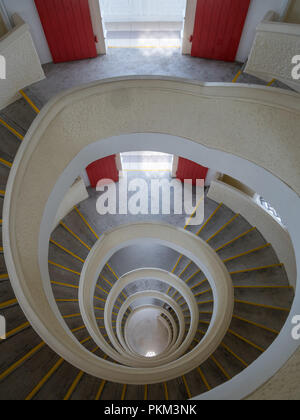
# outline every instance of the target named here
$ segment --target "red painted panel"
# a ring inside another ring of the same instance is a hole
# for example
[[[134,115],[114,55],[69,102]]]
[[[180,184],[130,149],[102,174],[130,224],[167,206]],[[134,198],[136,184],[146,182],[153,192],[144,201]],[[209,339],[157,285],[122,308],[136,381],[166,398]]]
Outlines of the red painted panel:
[[[192,47],[192,56],[216,60],[231,61],[235,60],[248,11],[251,0],[198,0],[197,5],[193,38]]]
[[[177,171],[176,176],[179,179],[183,182],[184,180],[191,179],[192,180],[194,185],[196,185],[196,180],[199,180],[206,179],[208,171],[208,168],[205,167],[195,163],[191,161],[180,157],[178,163],[178,167]]]
[[[35,0],[35,2],[54,62],[64,62],[90,58],[96,57],[97,53],[88,0]]]
[[[98,182],[103,179],[110,179],[114,181],[114,182],[118,182],[119,178],[119,174],[116,163],[116,157],[117,156],[114,155],[98,160],[92,163],[86,168],[89,179],[92,187],[96,188]]]

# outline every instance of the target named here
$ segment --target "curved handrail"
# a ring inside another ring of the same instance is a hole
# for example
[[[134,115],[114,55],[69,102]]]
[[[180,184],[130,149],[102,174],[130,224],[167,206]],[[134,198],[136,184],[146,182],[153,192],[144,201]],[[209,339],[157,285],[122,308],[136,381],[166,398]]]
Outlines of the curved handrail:
[[[112,288],[107,298],[104,313],[104,322],[109,338],[115,347],[119,345],[115,339],[110,323],[110,320],[112,316],[113,306],[117,297],[124,288],[139,280],[146,280],[151,279],[158,280],[172,287],[173,287],[181,293],[188,305],[191,316],[191,321],[190,332],[193,325],[194,329],[192,333],[194,336],[195,332],[195,325],[197,330],[199,318],[198,307],[193,294],[187,285],[175,275],[164,270],[158,269],[143,269],[135,270],[122,276],[116,284]],[[179,305],[168,296],[165,300],[174,310],[179,320],[180,332],[176,342],[175,347],[178,347],[182,341],[185,333],[185,326],[183,313]],[[118,318],[117,320],[117,331],[119,340],[124,347],[124,341],[118,327]],[[154,363],[157,359],[153,357],[150,362]],[[177,352],[172,358],[178,357]],[[118,316],[120,314],[121,308],[120,308]]]
[[[176,361],[170,362],[164,366],[152,367],[147,375],[152,384],[155,377],[159,380],[173,379],[180,374],[184,374],[201,364],[201,360],[206,360],[218,346],[226,334],[232,319],[234,294],[231,278],[224,264],[219,257],[206,242],[186,230],[169,225],[157,223],[140,223],[121,226],[105,233],[94,245],[85,261],[81,274],[79,286],[79,304],[82,318],[89,333],[98,346],[105,350],[109,356],[111,353],[116,361],[120,357],[111,349],[106,349],[107,343],[99,331],[93,307],[94,293],[99,276],[106,263],[116,252],[125,247],[147,242],[148,243],[166,246],[186,256],[198,266],[204,274],[210,284],[215,302],[210,326],[204,338],[193,350]],[[141,375],[135,371],[134,375],[136,383],[145,381],[145,372]],[[118,286],[114,286],[115,299],[119,294]],[[106,327],[110,321],[109,313],[106,312]],[[197,327],[192,321],[191,325],[194,335]],[[109,299],[109,305],[113,305],[114,299]],[[165,275],[166,283],[171,278]],[[146,365],[150,366],[154,362],[150,361]],[[120,375],[122,367],[118,367]],[[138,278],[136,274],[131,277]],[[176,278],[171,277],[173,282]],[[177,289],[181,286],[176,284]]]
[[[86,354],[83,349],[74,349],[74,338],[61,317],[52,293],[48,271],[47,258],[49,239],[58,206],[65,193],[80,171],[96,158],[123,151],[150,149],[165,152],[171,151],[206,166],[215,167],[247,184],[263,196],[277,208],[289,230],[293,241],[298,265],[300,264],[300,228],[298,224],[300,183],[299,184],[300,153],[298,145],[298,134],[300,130],[300,111],[299,96],[290,92],[255,86],[205,84],[175,79],[141,77],[102,81],[67,92],[51,101],[37,117],[20,148],[11,171],[5,197],[3,225],[5,257],[11,282],[21,307],[39,335],[66,360],[93,375],[97,369],[97,358],[88,359],[95,369],[82,362]],[[297,287],[293,308],[285,326],[277,340],[247,371],[232,380],[228,385],[231,397],[242,398],[248,395],[274,375],[300,345],[291,338],[290,328],[292,317],[297,314],[300,303],[300,293]],[[56,154],[56,159],[49,164],[49,157]],[[217,395],[219,391],[215,390],[211,395]]]

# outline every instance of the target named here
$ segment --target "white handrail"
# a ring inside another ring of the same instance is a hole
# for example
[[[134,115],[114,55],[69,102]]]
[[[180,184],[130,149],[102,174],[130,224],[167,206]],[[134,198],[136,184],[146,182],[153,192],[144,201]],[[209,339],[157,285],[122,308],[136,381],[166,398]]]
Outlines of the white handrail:
[[[92,375],[101,377],[109,372],[99,368],[97,357],[78,347],[59,311],[52,292],[48,270],[48,252],[49,240],[57,209],[64,195],[81,170],[94,160],[108,155],[131,150],[153,150],[174,153],[208,167],[214,167],[248,185],[278,209],[292,237],[298,267],[300,263],[300,227],[298,222],[300,185],[300,153],[298,139],[300,128],[300,106],[298,94],[277,89],[254,86],[215,84],[206,84],[170,78],[137,77],[102,81],[64,93],[50,102],[37,117],[23,141],[15,160],[7,186],[4,206],[3,229],[5,258],[11,282],[21,307],[37,333],[62,357],[78,368]],[[221,397],[228,394],[232,398],[244,398],[275,375],[298,348],[300,344],[291,338],[291,318],[297,314],[300,303],[300,290],[297,286],[293,307],[284,328],[276,341],[251,367],[228,383],[219,393],[215,389],[210,395]],[[49,163],[49,157],[55,154],[56,158]],[[111,375],[108,380],[117,379],[117,375]]]
[[[126,368],[128,372],[127,379],[128,383],[153,383],[176,378],[197,367],[215,351],[227,332],[232,318],[234,293],[231,278],[223,262],[207,243],[190,232],[173,226],[156,223],[142,223],[121,226],[103,234],[93,247],[85,261],[81,274],[79,286],[79,305],[83,321],[90,335],[100,348],[105,349],[107,355],[112,354],[116,361],[120,357],[110,348],[106,349],[107,343],[99,330],[93,307],[94,293],[99,276],[108,260],[117,252],[124,247],[142,244],[146,242],[149,244],[166,246],[186,256],[198,266],[204,274],[210,284],[214,300],[213,313],[210,326],[203,340],[190,352],[179,359],[167,363],[163,366],[155,366],[155,361],[149,360],[141,373],[135,369]],[[193,309],[191,313],[192,321],[188,339],[184,341],[183,348],[187,349],[186,343],[194,338],[198,325],[198,320],[193,324],[195,313]],[[108,305],[112,306],[119,293],[119,287],[114,285],[113,299],[109,299]],[[106,311],[105,318],[105,324],[109,333],[111,312]],[[124,285],[128,281],[134,281],[140,276],[133,272],[130,280],[124,279]],[[117,371],[120,382],[123,376],[122,367],[118,366]],[[103,368],[108,367],[105,361],[98,362]],[[175,353],[179,357],[182,349],[178,349]],[[176,288],[180,289],[184,286],[176,284]],[[147,372],[147,379],[145,379],[145,368]],[[121,319],[117,318],[117,326]],[[129,358],[128,364],[133,365]],[[109,338],[113,340],[112,334]],[[167,281],[169,277],[165,275]],[[121,281],[121,291],[123,286]],[[129,297],[126,302],[130,301]],[[140,362],[140,366],[144,365]]]
[[[192,336],[194,335],[198,325],[199,319],[198,307],[192,291],[183,281],[173,274],[160,269],[147,268],[142,269],[135,270],[122,276],[119,280],[113,287],[107,297],[104,313],[104,322],[108,336],[116,348],[119,348],[118,343],[115,338],[111,326],[111,321],[113,308],[116,299],[124,288],[137,281],[142,280],[158,280],[179,291],[187,303],[191,316],[190,332],[193,325]],[[178,348],[182,342],[185,332],[185,327],[184,316],[180,307],[174,300],[167,296],[166,297],[165,302],[169,303],[177,315],[179,322],[179,334],[174,348]],[[122,319],[118,321],[119,317],[117,320],[117,333],[119,340],[124,347],[125,342],[121,334],[120,327],[122,323]],[[173,360],[180,356],[179,352],[172,354]],[[154,364],[157,359],[154,356],[151,360],[151,364]],[[186,346],[180,352],[183,353],[188,346]],[[164,364],[171,360],[164,360]],[[118,317],[121,312],[121,307],[118,314]],[[126,305],[128,301],[126,300]]]

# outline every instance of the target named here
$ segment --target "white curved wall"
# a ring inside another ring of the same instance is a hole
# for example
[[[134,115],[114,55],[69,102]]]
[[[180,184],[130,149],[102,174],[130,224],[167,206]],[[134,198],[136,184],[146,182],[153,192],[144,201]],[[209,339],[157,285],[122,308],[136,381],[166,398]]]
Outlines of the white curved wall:
[[[249,55],[253,42],[255,38],[256,29],[257,25],[261,22],[266,13],[272,10],[275,12],[278,17],[283,15],[287,4],[289,0],[251,0],[247,18],[245,24],[238,51],[237,56],[237,61],[245,62]]]
[[[142,78],[109,80],[76,89],[51,101],[37,117],[20,148],[13,167],[7,187],[4,208],[4,242],[5,256],[14,290],[25,313],[38,333],[53,345],[49,334],[58,334],[62,341],[59,353],[63,354],[63,347],[72,348],[74,338],[64,325],[52,293],[48,270],[48,243],[58,206],[66,191],[85,166],[95,159],[96,153],[99,158],[124,151],[141,150],[170,151],[201,164],[217,169],[247,184],[263,196],[277,208],[289,229],[296,252],[297,263],[300,264],[300,227],[298,221],[300,210],[299,198],[300,188],[300,151],[298,141],[300,129],[300,105],[298,95],[272,88],[208,84],[172,79]],[[295,300],[291,313],[285,326],[275,343],[250,368],[230,381],[227,386],[215,389],[201,398],[244,398],[273,376],[298,348],[298,343],[291,338],[291,319],[298,311],[300,304],[300,293],[297,287]],[[52,163],[49,174],[48,156],[54,154],[58,157]],[[78,362],[79,353],[75,352],[73,356],[75,367]],[[51,322],[51,328],[46,330],[42,321]],[[45,314],[41,319],[37,304]],[[38,180],[34,173],[41,174]]]
[[[299,400],[299,394],[300,372],[299,365],[300,367],[300,350],[298,350],[292,357],[284,367],[269,381],[265,385],[261,387],[249,397],[246,399],[251,400],[272,400],[276,401],[281,400],[288,400],[290,401],[295,400]]]
[[[6,80],[0,80],[0,109],[4,108],[21,96],[17,93],[22,89],[45,78],[44,73],[29,30],[29,26],[22,21],[19,17],[15,17],[18,23],[16,27],[7,33],[0,41],[0,55],[4,56],[6,60]]]
[[[75,182],[70,188],[66,194],[59,207],[56,216],[53,231],[57,227],[61,220],[77,205],[83,201],[89,198],[89,196],[84,182],[82,178],[78,178]]]
[[[291,63],[294,56],[299,55],[300,47],[300,25],[272,21],[273,16],[270,13],[263,22],[257,27],[255,39],[251,50],[247,64],[244,71],[249,74],[253,75],[268,82],[274,79],[278,80],[286,84],[300,93],[300,81],[297,81],[292,78],[292,70],[295,65]]]
[[[35,5],[34,0],[2,0],[7,13],[10,18],[16,13],[28,24],[34,41],[35,46],[38,52],[42,64],[52,62],[52,58],[45,35],[43,29],[37,10]]]

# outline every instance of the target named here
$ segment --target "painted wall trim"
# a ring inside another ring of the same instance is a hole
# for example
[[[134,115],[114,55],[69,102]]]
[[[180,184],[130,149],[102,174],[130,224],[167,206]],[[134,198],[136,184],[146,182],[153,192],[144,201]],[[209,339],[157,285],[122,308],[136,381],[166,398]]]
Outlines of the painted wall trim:
[[[91,17],[94,33],[97,38],[96,46],[97,52],[99,55],[103,55],[107,53],[106,42],[104,32],[103,24],[100,7],[100,1],[98,0],[89,0],[89,5]]]
[[[192,44],[191,40],[191,36],[193,36],[194,30],[195,21],[195,17],[197,5],[197,0],[187,0],[186,12],[185,15],[183,32],[182,45],[182,54],[191,55]]]

